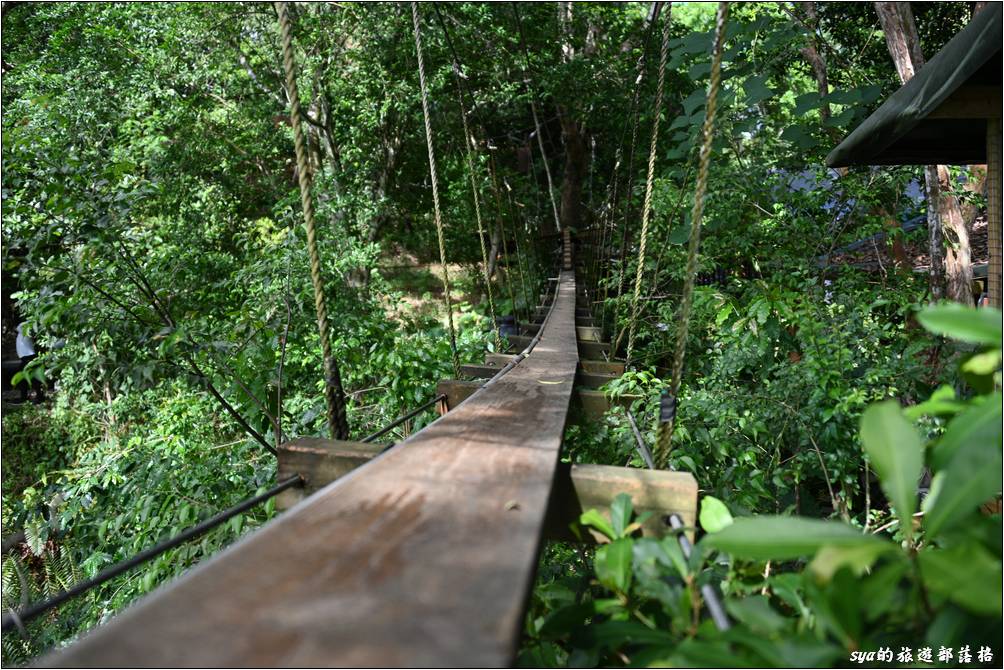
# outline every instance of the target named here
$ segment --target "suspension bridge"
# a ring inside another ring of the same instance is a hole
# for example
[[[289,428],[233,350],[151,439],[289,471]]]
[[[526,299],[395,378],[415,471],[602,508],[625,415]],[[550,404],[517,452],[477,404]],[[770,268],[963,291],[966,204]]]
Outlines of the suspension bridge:
[[[305,498],[263,528],[143,600],[75,644],[43,659],[41,665],[57,667],[406,666],[504,666],[513,662],[543,538],[562,535],[584,506],[607,506],[617,492],[633,493],[637,508],[659,513],[646,532],[663,532],[672,514],[693,526],[697,486],[691,474],[601,466],[559,467],[562,436],[572,408],[577,373],[581,374],[576,321],[576,283],[569,235],[565,235],[562,266],[543,322],[528,344],[471,395],[448,409],[438,420],[383,453],[379,445],[315,439],[290,442],[280,450],[280,480],[295,469],[305,481],[305,490],[286,489],[284,496]]]

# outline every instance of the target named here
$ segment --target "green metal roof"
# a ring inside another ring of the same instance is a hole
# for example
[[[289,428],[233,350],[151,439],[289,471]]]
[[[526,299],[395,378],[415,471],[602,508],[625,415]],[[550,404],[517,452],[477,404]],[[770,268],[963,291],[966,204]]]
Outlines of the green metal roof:
[[[970,164],[986,162],[986,120],[978,118],[926,118],[953,93],[964,85],[1001,87],[1002,4],[994,3],[981,12],[940,51],[909,81],[891,96],[826,157],[826,164],[831,167],[856,165],[943,164]]]

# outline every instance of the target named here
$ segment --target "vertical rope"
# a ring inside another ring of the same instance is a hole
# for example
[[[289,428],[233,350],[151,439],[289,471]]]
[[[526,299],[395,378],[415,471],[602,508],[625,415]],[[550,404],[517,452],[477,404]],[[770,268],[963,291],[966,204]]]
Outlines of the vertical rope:
[[[489,171],[493,186],[493,192],[496,204],[497,221],[500,231],[503,254],[506,260],[507,286],[514,316],[517,322],[519,318],[516,304],[516,297],[513,282],[515,278],[512,271],[507,238],[507,231],[504,225],[504,219],[496,174],[496,169],[493,156],[489,153]],[[522,267],[519,263],[517,244],[517,263],[522,279]],[[524,284],[524,302],[527,299]]]
[[[470,129],[466,109],[464,90],[459,60],[447,27],[437,4],[433,3],[434,11],[448,44],[452,57],[452,69],[457,89],[458,101],[465,140],[466,160],[470,177],[479,240],[483,263],[483,272],[486,288],[493,334],[497,352],[501,350],[501,341],[499,333],[499,325],[496,315],[491,277],[489,271],[488,254],[484,240],[485,230],[484,230],[474,157],[476,150],[474,139]]]
[[[290,99],[291,116],[298,173],[298,180],[307,238],[307,243],[317,322],[323,358],[328,427],[333,439],[348,439],[349,433],[345,407],[345,396],[340,377],[340,372],[331,350],[323,284],[316,238],[316,230],[311,192],[312,188],[312,178],[305,147],[291,35],[291,27],[285,2],[274,2],[280,26],[285,77]]]
[[[662,32],[654,117],[651,137],[647,171],[646,187],[643,205],[639,253],[632,304],[625,366],[630,365],[635,340],[639,301],[643,278],[648,232],[651,215],[651,202],[654,180],[655,161],[663,98],[666,65],[668,58],[668,48],[671,22],[671,2],[666,13]]]
[[[413,21],[414,35],[418,64],[424,122],[431,180],[435,223],[437,232],[439,250],[443,273],[444,297],[446,301],[453,368],[455,377],[460,377],[460,367],[456,341],[456,334],[453,315],[449,276],[445,252],[444,231],[441,215],[438,187],[438,181],[428,103],[428,95],[421,39],[418,6],[416,2],[411,2]]]
[[[685,280],[681,304],[669,397],[666,402],[669,406],[659,427],[655,457],[660,469],[667,465],[675,421],[675,410],[682,376],[697,265],[704,202],[707,186],[720,75],[726,21],[729,8],[729,2],[720,2],[717,9],[712,62],[699,160],[695,189],[695,198],[691,216],[692,224],[689,242]]]
[[[526,230],[525,220],[521,212],[519,217],[516,216],[516,209],[512,197],[512,187],[504,180],[509,217],[514,237],[514,241],[517,260],[517,268],[519,273],[521,290],[524,301],[527,319],[529,322],[532,307],[536,305],[530,302],[530,293],[526,276],[529,272],[529,264],[520,248],[520,229]],[[492,175],[496,180],[496,170],[493,162]],[[509,261],[507,257],[507,270],[509,267]],[[496,192],[498,192],[498,187],[496,183]]]
[[[522,22],[520,16],[517,2],[513,2],[512,5],[520,37],[520,42],[525,61],[524,80],[530,99],[531,110],[538,144],[545,170],[548,185],[548,189],[557,233],[562,231],[557,203],[555,199],[553,181],[545,150],[536,106],[529,78],[530,62]]]

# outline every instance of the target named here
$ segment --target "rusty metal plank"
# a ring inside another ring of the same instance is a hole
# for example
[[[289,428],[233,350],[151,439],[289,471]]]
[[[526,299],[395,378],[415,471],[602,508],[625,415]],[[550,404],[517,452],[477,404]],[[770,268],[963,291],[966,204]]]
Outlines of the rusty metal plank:
[[[534,573],[577,365],[574,324],[574,276],[563,272],[553,312],[532,355],[428,427],[325,488],[227,550],[145,598],[71,646],[42,659],[40,665],[79,667],[304,667],[323,666],[502,667],[513,662]]]

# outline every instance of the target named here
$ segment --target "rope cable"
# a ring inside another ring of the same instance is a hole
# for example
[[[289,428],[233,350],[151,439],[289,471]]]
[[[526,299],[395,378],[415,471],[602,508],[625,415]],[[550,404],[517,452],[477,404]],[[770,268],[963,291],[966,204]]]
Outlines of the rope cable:
[[[562,231],[558,207],[555,199],[553,181],[546,153],[537,110],[529,77],[530,63],[523,26],[521,19],[517,2],[511,2],[520,38],[520,45],[525,59],[524,78],[524,84],[528,92],[538,145],[544,165],[548,186],[548,190],[557,233]]]
[[[71,599],[124,573],[189,540],[202,535],[220,525],[224,522],[246,511],[292,487],[303,485],[304,480],[298,473],[279,482],[272,488],[260,494],[247,499],[193,526],[162,542],[141,551],[132,557],[106,568],[93,577],[77,583],[43,601],[29,605],[19,612],[12,609],[5,613],[2,620],[2,629],[5,633],[14,628],[23,629],[23,622],[29,621]]]
[[[644,271],[648,233],[651,216],[651,204],[654,181],[655,163],[664,89],[666,64],[668,59],[671,18],[671,2],[663,24],[658,71],[655,108],[648,161],[646,183],[642,214],[642,225],[640,235],[640,243],[629,327],[625,366],[630,365],[635,340],[639,301]]]
[[[428,94],[420,30],[419,10],[416,2],[412,2],[411,5],[421,93],[423,115],[429,163],[435,223],[437,231],[438,244],[443,275],[444,298],[446,303],[453,368],[455,377],[460,377],[460,368],[450,288],[449,274],[446,258],[443,224],[441,214],[438,187],[438,181],[428,102]]]
[[[312,177],[305,146],[289,16],[286,2],[274,2],[280,26],[284,72],[290,100],[291,123],[293,129],[299,188],[306,232],[311,278],[314,293],[316,317],[322,351],[325,380],[325,396],[327,408],[327,421],[330,433],[334,439],[348,439],[349,433],[345,404],[345,396],[341,381],[339,368],[331,349],[323,281],[317,244],[312,194]]]
[[[437,3],[432,3],[438,21],[444,32],[452,58],[452,69],[458,93],[458,104],[460,111],[463,131],[465,138],[466,160],[470,178],[479,241],[483,264],[483,274],[485,283],[494,339],[497,350],[501,350],[501,342],[498,323],[495,308],[491,277],[489,270],[488,254],[484,240],[485,233],[481,210],[480,196],[478,191],[474,157],[475,151],[475,143],[469,125],[465,102],[465,98],[459,59]]]
[[[623,294],[627,260],[627,249],[630,238],[630,226],[634,189],[633,184],[640,114],[640,96],[641,84],[647,68],[648,54],[651,32],[649,32],[646,37],[642,54],[639,58],[636,67],[637,75],[634,84],[634,92],[632,102],[632,123],[626,177],[626,194],[624,200],[623,228],[621,238],[617,282],[616,286],[618,303],[615,307],[613,330],[617,330],[621,310],[620,299]],[[610,356],[615,357],[618,351],[623,334],[623,328],[611,346]],[[657,13],[649,27],[650,31],[654,28],[658,15]]]
[[[702,129],[702,138],[691,218],[692,224],[689,241],[685,279],[679,317],[670,388],[665,415],[661,419],[657,437],[656,460],[661,468],[667,464],[675,424],[676,404],[681,382],[692,305],[704,203],[707,186],[718,94],[725,28],[729,7],[729,2],[720,2],[717,9],[711,69],[705,116]]]

